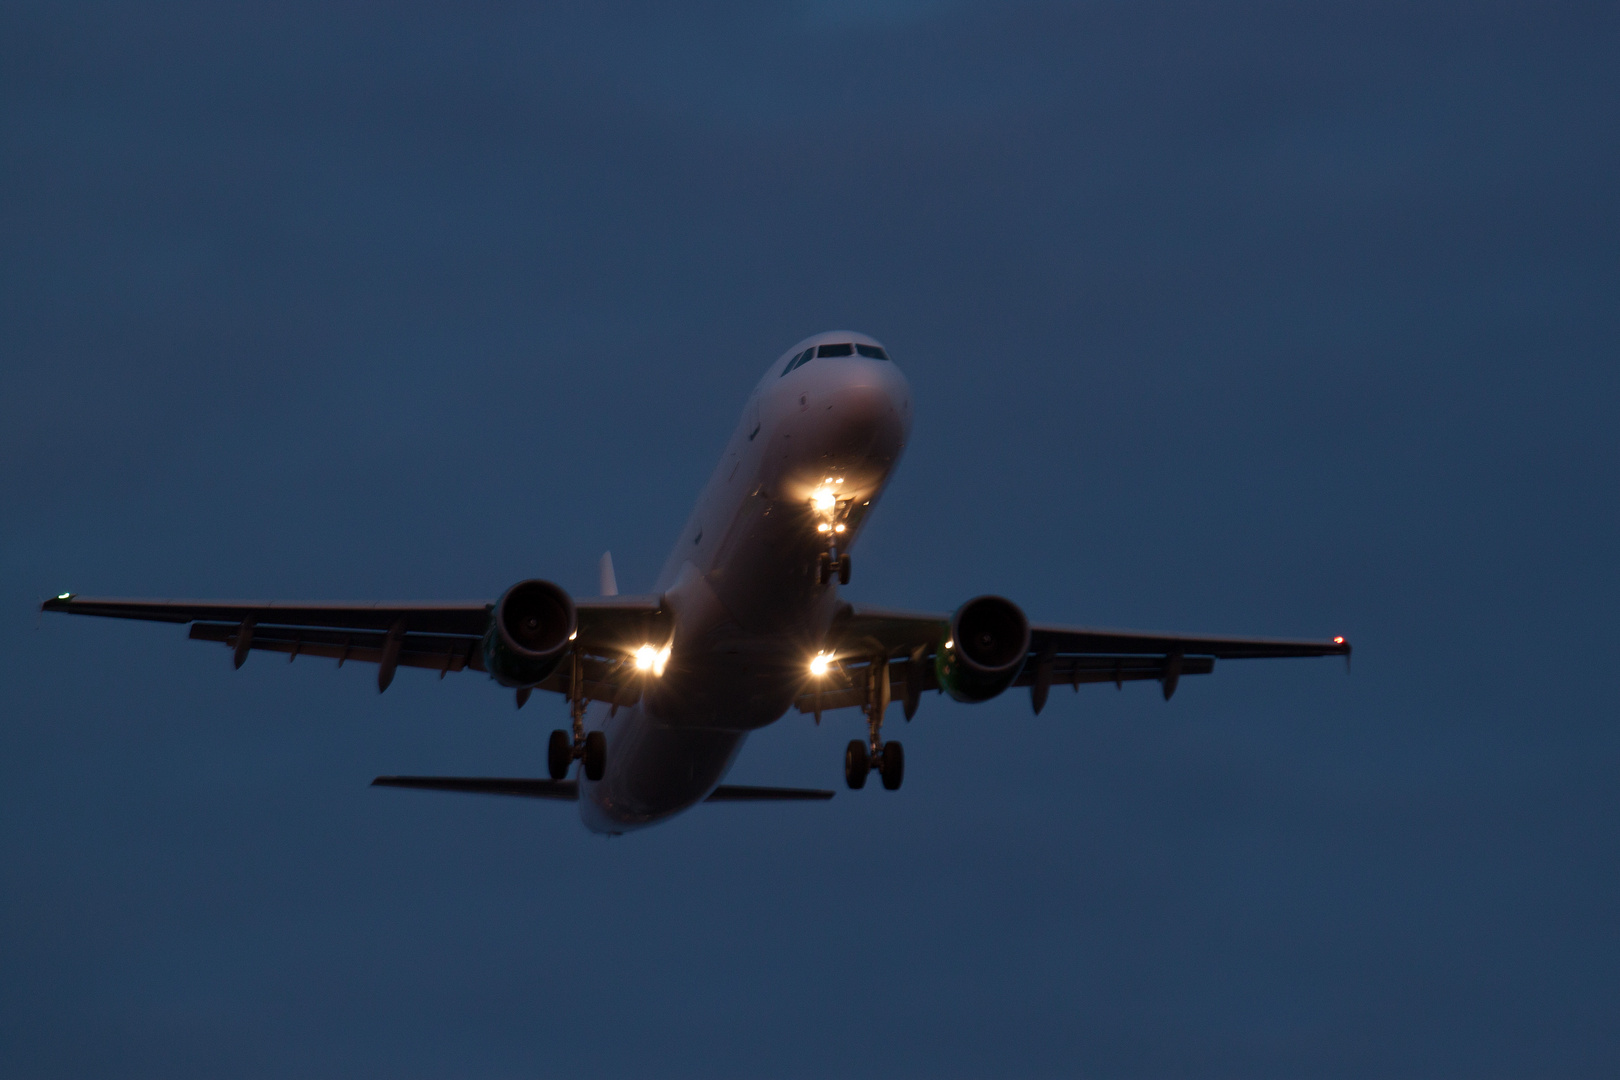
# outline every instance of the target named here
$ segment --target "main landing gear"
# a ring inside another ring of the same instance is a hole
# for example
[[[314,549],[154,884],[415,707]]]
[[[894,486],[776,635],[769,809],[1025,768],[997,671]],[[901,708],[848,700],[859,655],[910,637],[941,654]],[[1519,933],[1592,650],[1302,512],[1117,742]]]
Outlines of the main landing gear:
[[[548,770],[552,779],[559,780],[565,779],[573,760],[582,759],[586,778],[593,781],[599,781],[605,773],[606,753],[605,735],[597,730],[585,735],[582,743],[576,746],[569,733],[559,729],[552,731],[548,745]]]
[[[876,755],[871,754],[867,743],[859,739],[850,741],[846,749],[845,762],[845,776],[848,787],[857,790],[863,787],[874,763],[879,771],[884,789],[892,791],[900,789],[904,773],[904,756],[902,744],[896,741],[884,742]]]
[[[884,789],[892,791],[900,789],[904,774],[904,751],[899,741],[884,742],[881,737],[882,718],[889,701],[889,679],[887,657],[877,657],[868,665],[866,707],[869,734],[867,740],[853,740],[847,745],[844,762],[846,783],[850,789],[862,789],[871,769],[878,768]]]
[[[547,758],[549,775],[555,780],[565,780],[572,761],[578,759],[582,761],[585,778],[594,782],[603,779],[606,763],[606,742],[604,733],[600,731],[584,732],[585,699],[583,693],[583,667],[579,653],[573,655],[569,701],[572,731],[554,730],[549,738]]]
[[[835,574],[840,584],[848,585],[851,573],[850,556],[847,552],[840,554],[835,544],[828,551],[821,553],[818,559],[818,583],[824,586],[829,584]]]

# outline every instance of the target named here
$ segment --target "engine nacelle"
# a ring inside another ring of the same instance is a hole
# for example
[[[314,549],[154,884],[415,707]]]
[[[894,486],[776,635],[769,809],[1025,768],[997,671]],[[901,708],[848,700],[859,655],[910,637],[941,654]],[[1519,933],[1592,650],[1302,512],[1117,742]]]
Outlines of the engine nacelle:
[[[1027,619],[1019,607],[1010,601],[997,596],[981,596],[964,603],[950,619],[950,637],[936,652],[936,674],[939,684],[953,699],[963,702],[981,702],[997,696],[1011,685],[1022,669],[1030,647],[1031,633]]]
[[[509,587],[496,604],[482,643],[485,670],[505,687],[533,687],[553,673],[567,654],[570,640],[576,629],[576,610],[570,596],[559,586],[543,580],[531,579]]]

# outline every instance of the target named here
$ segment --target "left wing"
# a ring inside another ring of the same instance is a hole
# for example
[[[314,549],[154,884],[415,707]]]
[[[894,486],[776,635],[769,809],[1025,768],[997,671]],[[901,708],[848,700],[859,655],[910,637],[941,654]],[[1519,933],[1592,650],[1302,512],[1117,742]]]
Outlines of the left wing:
[[[65,594],[44,602],[41,610],[171,623],[190,623],[189,638],[223,643],[232,649],[239,668],[251,650],[286,653],[290,660],[305,655],[377,664],[379,690],[386,690],[398,665],[436,670],[442,675],[466,669],[484,671],[481,647],[494,607],[494,601],[406,603],[326,603],[99,598]],[[668,614],[657,597],[616,596],[574,600],[583,674],[583,696],[627,705],[639,697],[639,684],[628,676],[626,661],[637,644],[667,633]],[[567,693],[571,674],[568,660],[537,688]]]

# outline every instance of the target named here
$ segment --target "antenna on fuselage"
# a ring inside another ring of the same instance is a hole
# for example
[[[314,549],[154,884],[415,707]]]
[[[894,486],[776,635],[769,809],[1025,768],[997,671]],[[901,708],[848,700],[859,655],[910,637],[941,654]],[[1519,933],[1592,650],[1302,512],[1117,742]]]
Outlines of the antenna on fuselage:
[[[599,574],[600,596],[618,596],[618,589],[610,550],[605,551],[599,560]]]

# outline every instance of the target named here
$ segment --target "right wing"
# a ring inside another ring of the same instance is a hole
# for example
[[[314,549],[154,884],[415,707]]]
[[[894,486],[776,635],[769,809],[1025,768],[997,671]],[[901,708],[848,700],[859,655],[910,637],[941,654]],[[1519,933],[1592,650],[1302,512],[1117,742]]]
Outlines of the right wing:
[[[1182,635],[1031,624],[1029,653],[1012,687],[1031,687],[1038,712],[1051,686],[1153,680],[1161,683],[1166,699],[1174,693],[1182,675],[1212,674],[1216,660],[1337,656],[1350,657],[1352,647],[1342,638],[1315,641],[1286,639]],[[812,713],[866,704],[872,657],[879,657],[887,667],[890,699],[907,701],[908,719],[920,692],[939,689],[934,658],[949,631],[951,616],[847,605],[834,621],[827,643],[833,663],[824,679],[805,686],[794,702],[801,712]]]

